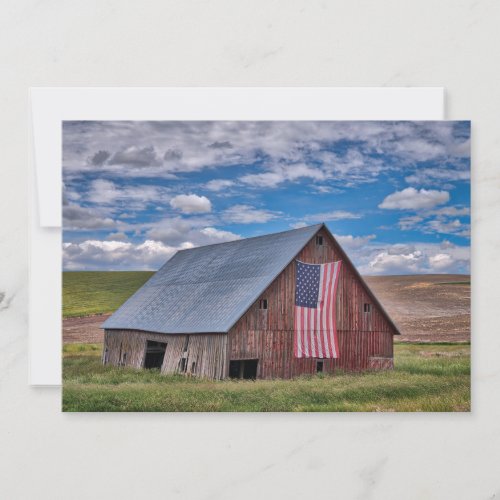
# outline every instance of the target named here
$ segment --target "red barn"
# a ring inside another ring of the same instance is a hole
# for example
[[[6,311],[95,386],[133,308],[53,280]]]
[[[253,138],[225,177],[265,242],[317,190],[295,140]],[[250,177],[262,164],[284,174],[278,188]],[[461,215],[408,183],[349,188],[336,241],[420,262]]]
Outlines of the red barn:
[[[179,251],[104,323],[105,334],[103,363],[140,368],[158,368],[164,373],[181,373],[217,379],[228,378],[287,378],[319,372],[332,373],[336,370],[355,371],[393,368],[393,336],[399,331],[326,226],[321,224],[289,231]],[[337,359],[299,358],[294,356],[296,260],[314,265],[342,260],[336,299],[336,323],[339,353]]]

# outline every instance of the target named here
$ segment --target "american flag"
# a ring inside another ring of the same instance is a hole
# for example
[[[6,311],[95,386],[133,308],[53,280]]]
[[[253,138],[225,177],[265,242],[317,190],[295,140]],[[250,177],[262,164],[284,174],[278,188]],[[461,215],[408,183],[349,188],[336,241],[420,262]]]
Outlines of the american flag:
[[[295,321],[295,338],[294,353],[296,358],[338,358],[338,343],[336,331],[336,291],[341,265],[341,261],[322,264],[307,264],[296,260]]]

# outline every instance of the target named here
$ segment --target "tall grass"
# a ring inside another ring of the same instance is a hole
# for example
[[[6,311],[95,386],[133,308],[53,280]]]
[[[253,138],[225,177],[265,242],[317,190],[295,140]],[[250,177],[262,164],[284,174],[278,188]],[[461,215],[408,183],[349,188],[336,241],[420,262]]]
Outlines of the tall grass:
[[[139,370],[103,366],[100,361],[100,345],[80,346],[74,344],[65,346],[64,362],[63,411],[267,411],[271,412],[294,411],[470,411],[470,345],[420,344],[400,344],[395,346],[395,369],[390,371],[327,375],[305,376],[292,380],[212,381],[175,375],[161,375],[158,370]]]

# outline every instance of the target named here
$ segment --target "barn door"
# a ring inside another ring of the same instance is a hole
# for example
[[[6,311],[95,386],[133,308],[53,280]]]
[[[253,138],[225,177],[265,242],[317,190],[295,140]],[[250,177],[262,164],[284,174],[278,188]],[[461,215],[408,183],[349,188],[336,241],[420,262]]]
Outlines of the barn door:
[[[161,369],[163,362],[167,345],[167,343],[158,342],[154,341],[147,341],[146,348],[145,358],[144,363],[144,368],[151,369],[156,368]]]

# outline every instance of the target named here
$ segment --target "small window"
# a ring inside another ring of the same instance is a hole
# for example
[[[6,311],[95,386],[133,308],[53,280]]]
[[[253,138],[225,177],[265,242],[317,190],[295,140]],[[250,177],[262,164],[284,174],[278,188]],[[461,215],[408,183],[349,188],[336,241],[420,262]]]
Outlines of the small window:
[[[322,360],[318,360],[316,363],[316,372],[318,373],[322,373],[323,371],[323,367],[324,361]]]
[[[185,353],[188,349],[189,339],[189,335],[186,335],[184,342],[184,347],[183,349]]]
[[[323,236],[321,235],[317,235],[316,238],[316,243],[318,246],[322,246],[323,244]]]
[[[259,303],[259,309],[266,310],[268,309],[268,303],[267,299],[261,299]]]
[[[371,311],[371,304],[367,303],[364,303],[364,312],[366,313],[370,313]]]
[[[195,371],[196,366],[196,362],[192,362],[191,371],[191,373],[194,373]]]

